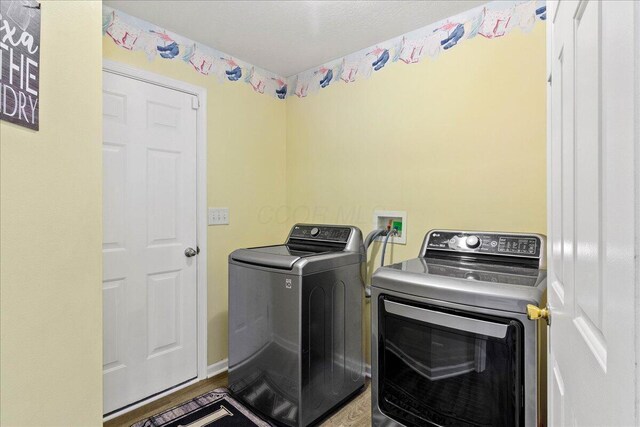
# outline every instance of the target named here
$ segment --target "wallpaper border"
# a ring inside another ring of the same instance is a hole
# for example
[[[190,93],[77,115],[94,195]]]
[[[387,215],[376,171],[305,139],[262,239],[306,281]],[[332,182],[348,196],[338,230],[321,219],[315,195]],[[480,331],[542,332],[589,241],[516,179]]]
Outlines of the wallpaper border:
[[[336,59],[293,76],[283,77],[240,60],[233,56],[166,30],[153,24],[104,5],[102,30],[115,44],[129,51],[143,51],[150,62],[159,57],[163,60],[178,60],[190,65],[194,71],[207,76],[215,76],[220,82],[243,83],[250,85],[255,92],[281,99],[294,95],[301,98],[337,83],[351,83],[361,79],[368,78],[393,63],[414,64],[427,58],[434,60],[441,54],[478,35],[490,40],[502,37],[516,29],[529,33],[539,21],[546,21],[546,0],[528,0],[523,1],[494,1],[340,58]],[[329,1],[326,7],[331,7]]]

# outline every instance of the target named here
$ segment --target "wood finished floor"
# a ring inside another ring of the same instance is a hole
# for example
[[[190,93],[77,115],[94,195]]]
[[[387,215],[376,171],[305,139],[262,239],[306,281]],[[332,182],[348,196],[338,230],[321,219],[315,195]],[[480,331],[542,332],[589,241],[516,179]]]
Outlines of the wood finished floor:
[[[104,423],[104,427],[127,427],[136,422],[173,407],[216,388],[227,386],[227,373],[197,383],[120,416]],[[365,390],[341,408],[328,419],[321,424],[322,427],[362,427],[371,426],[371,410],[370,385],[368,380]]]

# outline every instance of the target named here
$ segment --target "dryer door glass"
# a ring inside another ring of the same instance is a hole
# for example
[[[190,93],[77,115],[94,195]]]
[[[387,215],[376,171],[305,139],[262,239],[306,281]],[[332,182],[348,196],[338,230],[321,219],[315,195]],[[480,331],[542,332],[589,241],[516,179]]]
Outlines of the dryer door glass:
[[[522,395],[523,385],[522,338],[523,326],[516,320],[458,312],[441,308],[381,297],[379,304],[379,373],[378,400],[381,411],[405,425],[472,426],[522,426],[524,413]]]

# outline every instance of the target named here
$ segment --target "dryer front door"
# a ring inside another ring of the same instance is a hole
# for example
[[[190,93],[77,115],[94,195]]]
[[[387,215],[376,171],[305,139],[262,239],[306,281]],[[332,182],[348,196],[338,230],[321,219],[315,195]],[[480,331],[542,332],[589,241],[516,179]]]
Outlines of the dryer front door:
[[[385,415],[405,425],[507,426],[524,426],[523,369],[523,325],[517,320],[465,312],[422,304],[382,295],[378,302],[379,311],[378,384],[378,405]]]

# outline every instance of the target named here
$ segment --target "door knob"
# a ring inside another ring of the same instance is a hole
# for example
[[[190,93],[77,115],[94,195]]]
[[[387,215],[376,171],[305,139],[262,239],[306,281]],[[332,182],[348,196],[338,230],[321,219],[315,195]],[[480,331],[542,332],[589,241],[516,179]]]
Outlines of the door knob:
[[[540,308],[531,304],[527,304],[527,315],[530,320],[535,320],[544,319],[548,326],[550,323],[550,313],[548,307]]]
[[[184,253],[186,257],[192,257],[198,254],[199,252],[199,247],[198,250],[189,247],[185,249]]]

